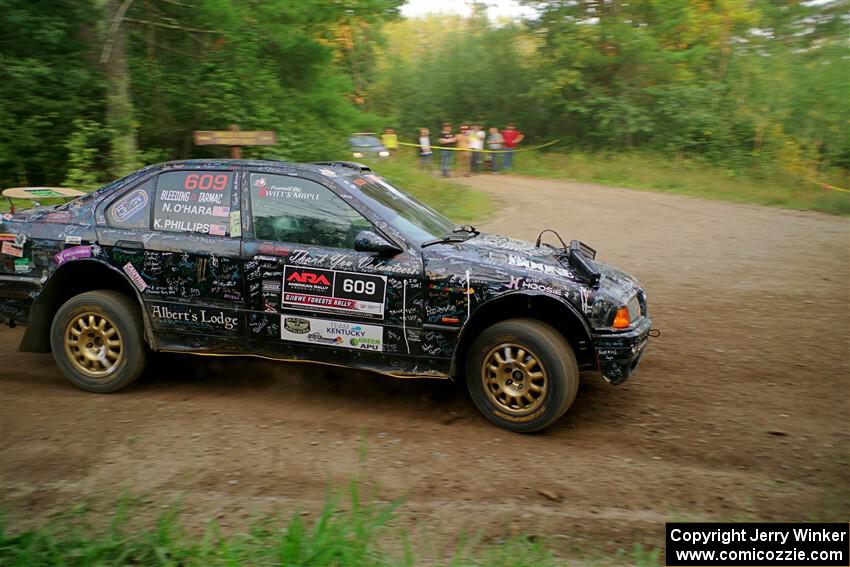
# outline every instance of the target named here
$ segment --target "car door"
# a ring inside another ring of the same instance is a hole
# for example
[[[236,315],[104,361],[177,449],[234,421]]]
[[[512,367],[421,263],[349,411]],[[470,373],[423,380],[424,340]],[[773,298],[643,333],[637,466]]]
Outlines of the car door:
[[[355,240],[364,230],[391,240],[375,226],[379,219],[370,218],[369,211],[358,209],[351,196],[330,177],[295,170],[271,172],[253,170],[245,175],[245,209],[251,212],[246,228],[244,251],[246,286],[250,312],[248,324],[250,337],[263,341],[265,348],[283,357],[365,366],[386,371],[404,371],[416,364],[411,355],[419,354],[422,322],[423,272],[421,256],[401,243],[402,252],[389,256],[355,250]]]
[[[121,192],[114,198],[105,202],[98,211],[98,240],[111,264],[125,273],[141,294],[160,348],[203,350],[232,350],[239,347],[244,330],[243,322],[245,307],[241,269],[240,204],[238,185],[240,173],[238,169],[222,167],[206,169],[179,169],[160,172]]]

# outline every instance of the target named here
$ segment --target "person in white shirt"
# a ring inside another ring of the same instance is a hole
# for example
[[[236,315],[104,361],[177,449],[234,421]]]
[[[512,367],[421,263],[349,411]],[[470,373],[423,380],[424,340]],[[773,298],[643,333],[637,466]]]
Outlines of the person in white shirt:
[[[474,173],[478,172],[480,167],[482,155],[483,155],[481,151],[484,147],[485,133],[480,125],[473,125],[469,137],[469,146],[472,151],[471,154],[470,170]]]
[[[432,160],[432,152],[430,138],[430,133],[428,128],[420,128],[418,146],[419,163],[420,169],[430,172]]]
[[[489,131],[489,135],[487,139],[487,145],[489,150],[493,150],[496,152],[492,154],[492,172],[498,174],[502,158],[501,150],[503,150],[504,139],[497,127],[491,127]]]

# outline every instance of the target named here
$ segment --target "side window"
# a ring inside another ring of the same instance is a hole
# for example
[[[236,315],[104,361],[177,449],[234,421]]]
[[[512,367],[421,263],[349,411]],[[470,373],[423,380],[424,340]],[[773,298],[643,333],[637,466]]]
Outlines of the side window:
[[[318,183],[302,178],[280,175],[252,173],[250,178],[252,215],[255,237],[259,239],[340,248],[353,248],[357,233],[372,228],[369,222],[358,212],[327,188]]]
[[[106,218],[109,225],[113,227],[126,229],[137,228],[149,228],[150,209],[155,180],[151,179],[121,196],[109,206],[106,212]]]
[[[156,196],[154,207],[154,229],[175,232],[188,232],[221,236],[228,236],[231,196],[234,177],[233,172],[217,171],[175,171],[160,174],[157,179]]]

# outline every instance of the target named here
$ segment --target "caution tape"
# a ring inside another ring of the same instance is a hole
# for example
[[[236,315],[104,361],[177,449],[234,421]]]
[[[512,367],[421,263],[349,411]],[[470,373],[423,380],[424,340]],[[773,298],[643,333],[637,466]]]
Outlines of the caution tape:
[[[819,185],[822,189],[827,190],[831,190],[843,192],[850,193],[850,189],[843,188],[822,182],[815,179],[809,178],[802,178],[811,183]]]
[[[560,142],[562,139],[557,139],[535,147],[518,149],[496,150],[481,149],[461,148],[431,145],[430,149],[435,150],[464,151],[469,152],[496,153],[515,153],[538,150],[545,147],[551,146]],[[400,146],[419,147],[423,147],[422,145],[402,142],[397,142]]]

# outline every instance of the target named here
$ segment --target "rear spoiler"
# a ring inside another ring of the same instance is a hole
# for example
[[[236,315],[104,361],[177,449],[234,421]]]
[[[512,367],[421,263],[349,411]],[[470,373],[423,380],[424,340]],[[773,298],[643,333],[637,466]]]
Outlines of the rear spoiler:
[[[15,213],[15,207],[12,199],[20,199],[32,201],[36,206],[40,206],[39,199],[52,199],[56,198],[63,199],[73,199],[85,195],[85,193],[75,189],[56,187],[18,187],[5,189],[0,194],[8,200],[11,212]]]

